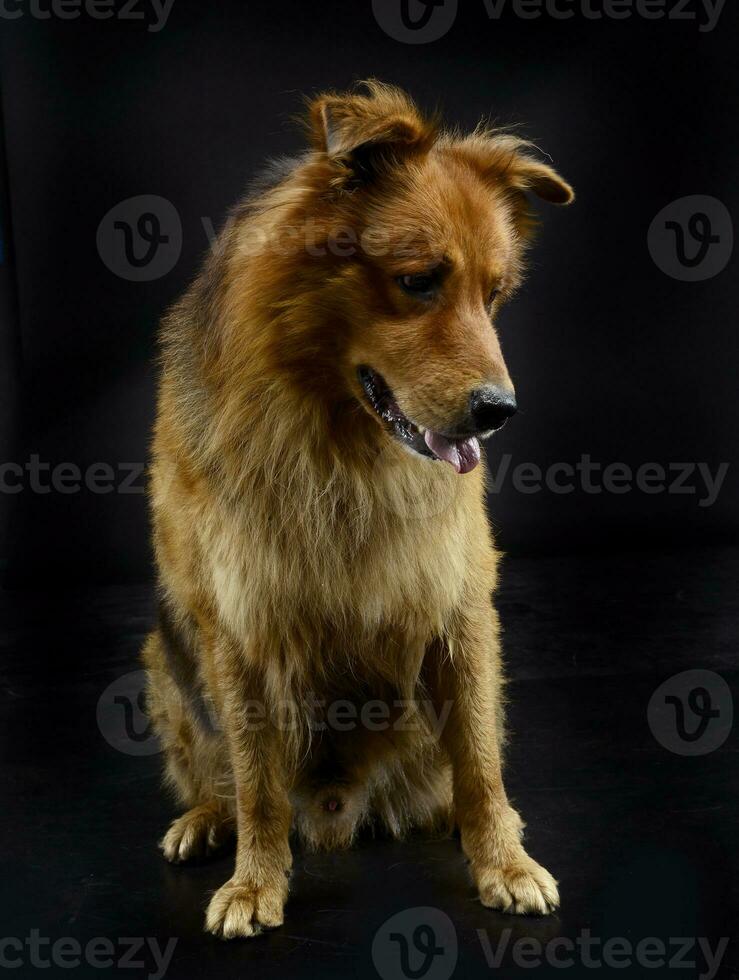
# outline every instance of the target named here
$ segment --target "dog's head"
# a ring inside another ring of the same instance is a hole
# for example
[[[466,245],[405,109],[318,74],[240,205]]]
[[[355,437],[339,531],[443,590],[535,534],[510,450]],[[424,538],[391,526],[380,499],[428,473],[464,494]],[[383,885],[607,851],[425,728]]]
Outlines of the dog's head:
[[[313,147],[311,181],[320,188],[317,209],[323,251],[331,265],[311,287],[328,321],[338,325],[343,382],[378,424],[413,452],[447,461],[460,473],[473,469],[480,459],[479,440],[501,427],[516,410],[515,394],[495,329],[496,313],[520,283],[524,250],[532,224],[528,194],[562,205],[573,200],[573,190],[552,168],[533,157],[529,145],[512,136],[480,128],[467,137],[441,132],[435,120],[426,120],[402,91],[371,81],[358,93],[319,96],[309,104],[309,117]]]

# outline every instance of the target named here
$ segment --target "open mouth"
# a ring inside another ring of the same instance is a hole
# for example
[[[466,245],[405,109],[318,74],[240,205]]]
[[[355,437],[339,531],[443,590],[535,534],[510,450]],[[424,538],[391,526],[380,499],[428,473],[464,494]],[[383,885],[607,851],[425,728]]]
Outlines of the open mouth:
[[[447,462],[460,474],[470,472],[480,463],[480,445],[476,436],[456,438],[423,427],[411,421],[400,408],[390,388],[380,374],[365,366],[360,366],[357,372],[369,404],[385,425],[400,442],[410,450],[426,457]]]

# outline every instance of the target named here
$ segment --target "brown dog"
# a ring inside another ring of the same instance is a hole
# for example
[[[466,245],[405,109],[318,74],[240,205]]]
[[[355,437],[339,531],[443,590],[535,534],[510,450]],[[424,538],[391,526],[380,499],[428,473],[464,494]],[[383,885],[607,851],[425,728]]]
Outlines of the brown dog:
[[[501,675],[497,619],[489,600],[496,578],[496,557],[486,520],[480,444],[515,411],[514,393],[493,325],[496,311],[518,286],[531,220],[526,193],[563,205],[573,199],[572,189],[517,138],[481,129],[466,137],[440,132],[402,92],[372,81],[355,93],[322,96],[310,102],[311,151],[282,167],[235,211],[199,278],[163,322],[163,366],[152,476],[152,501],[161,593],[161,620],[145,647],[150,712],[164,743],[167,775],[187,812],[172,824],[161,845],[172,862],[208,853],[237,834],[235,874],[212,896],[206,928],[223,937],[247,936],[282,923],[291,863],[290,828],[312,847],[348,846],[361,826],[372,824],[398,836],[411,827],[447,829],[456,823],[483,904],[517,913],[546,913],[559,903],[556,882],[521,846],[522,820],[507,801],[501,774]]]

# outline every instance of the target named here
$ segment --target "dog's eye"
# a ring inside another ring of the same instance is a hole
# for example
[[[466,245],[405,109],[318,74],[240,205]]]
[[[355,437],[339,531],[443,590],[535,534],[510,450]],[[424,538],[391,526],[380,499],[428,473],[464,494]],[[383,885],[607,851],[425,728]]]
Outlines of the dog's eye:
[[[434,272],[399,276],[396,280],[401,289],[408,294],[421,299],[428,299],[432,298],[438,283],[438,277]]]

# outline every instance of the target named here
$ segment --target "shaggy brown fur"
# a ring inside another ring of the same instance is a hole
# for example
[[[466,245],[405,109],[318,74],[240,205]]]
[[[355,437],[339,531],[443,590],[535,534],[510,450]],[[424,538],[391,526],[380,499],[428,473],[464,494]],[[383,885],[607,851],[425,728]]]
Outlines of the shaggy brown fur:
[[[440,131],[399,91],[372,81],[359,91],[318,97],[309,104],[310,152],[284,167],[236,209],[198,279],[162,323],[163,364],[151,486],[156,551],[161,585],[161,620],[144,649],[150,713],[164,744],[167,777],[186,809],[161,842],[171,862],[209,853],[237,835],[235,874],[210,900],[206,928],[223,937],[246,936],[282,923],[291,863],[290,828],[312,847],[346,847],[365,824],[399,835],[414,827],[443,831],[456,822],[483,904],[520,913],[546,913],[558,904],[556,882],[522,848],[520,818],[507,801],[501,775],[501,675],[497,618],[490,604],[497,564],[485,514],[483,477],[467,409],[471,392],[483,384],[513,392],[491,320],[521,279],[524,247],[531,226],[526,191],[558,204],[572,200],[570,187],[518,139],[481,128],[467,137]],[[359,368],[387,384],[381,418]],[[431,436],[442,454],[468,453],[461,472],[423,448]],[[412,435],[399,437],[397,418]]]

